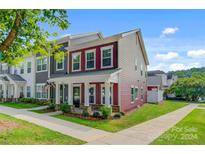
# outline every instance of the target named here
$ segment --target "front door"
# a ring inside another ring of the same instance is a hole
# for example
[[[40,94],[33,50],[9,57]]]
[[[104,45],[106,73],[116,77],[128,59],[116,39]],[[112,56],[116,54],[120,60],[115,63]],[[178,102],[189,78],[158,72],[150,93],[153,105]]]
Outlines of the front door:
[[[80,86],[74,86],[73,89],[73,103],[75,107],[79,108],[80,106]]]

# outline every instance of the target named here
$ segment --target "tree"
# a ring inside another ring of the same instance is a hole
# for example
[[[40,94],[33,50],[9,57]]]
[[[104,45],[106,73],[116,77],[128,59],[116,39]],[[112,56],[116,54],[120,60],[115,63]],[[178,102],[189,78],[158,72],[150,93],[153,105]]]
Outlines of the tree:
[[[48,55],[48,51],[50,51],[52,55],[56,54],[58,58],[59,56],[59,52],[57,52],[59,48],[55,41],[48,41],[48,38],[52,36],[57,36],[57,32],[51,33],[47,29],[43,29],[43,25],[47,25],[51,27],[59,28],[60,30],[64,30],[68,28],[69,24],[68,20],[67,11],[65,10],[1,10],[0,13],[0,61],[5,62],[11,64],[16,64],[29,55],[34,54]]]
[[[179,78],[171,87],[170,86],[169,93],[173,93],[177,96],[185,98],[188,101],[198,101],[199,98],[205,96],[205,76],[203,75],[196,75],[189,78]]]

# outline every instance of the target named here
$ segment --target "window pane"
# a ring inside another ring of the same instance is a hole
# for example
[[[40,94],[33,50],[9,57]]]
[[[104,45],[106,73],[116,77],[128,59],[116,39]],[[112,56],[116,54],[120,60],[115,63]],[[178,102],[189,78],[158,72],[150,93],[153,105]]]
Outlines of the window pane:
[[[134,101],[134,88],[131,88],[131,100]]]
[[[105,58],[107,59],[103,59],[103,66],[111,66],[111,58]]]
[[[87,53],[87,60],[93,60],[94,58],[94,52],[89,52],[91,53]]]
[[[80,61],[80,55],[76,55],[75,57],[74,55],[73,62],[75,63],[79,63]]]
[[[59,62],[61,63],[57,63],[57,69],[63,69],[63,62]]]
[[[79,70],[80,68],[80,64],[78,63],[74,63],[73,66],[73,70]]]
[[[111,49],[106,49],[104,50],[103,51],[103,57],[111,57]]]
[[[87,64],[87,68],[94,68],[94,61],[88,61]]]
[[[138,88],[135,88],[135,98],[139,97],[138,96]]]
[[[46,69],[47,65],[45,64],[42,65],[42,70],[46,70],[47,68]]]

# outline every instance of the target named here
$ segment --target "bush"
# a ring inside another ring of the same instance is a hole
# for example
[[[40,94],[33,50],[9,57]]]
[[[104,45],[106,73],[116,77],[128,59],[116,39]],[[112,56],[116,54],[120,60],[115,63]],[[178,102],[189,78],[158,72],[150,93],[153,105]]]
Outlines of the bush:
[[[125,116],[125,113],[123,112],[118,112],[122,115],[120,116]]]
[[[120,114],[122,113],[117,113],[112,117],[115,119],[120,119],[122,115]]]
[[[98,111],[94,111],[96,112],[93,112],[93,117],[98,118],[100,117],[100,113]]]
[[[86,111],[83,111],[82,116],[84,117],[88,117],[89,115],[90,114]]]
[[[100,109],[101,113],[102,111],[102,116],[104,119],[108,119],[111,115],[112,111],[111,107],[107,106],[102,106]]]
[[[60,110],[64,113],[70,113],[71,111],[71,106],[66,103],[64,103],[60,105]]]
[[[47,109],[51,110],[55,110],[56,106],[56,104],[55,103],[51,103],[49,104]]]
[[[41,100],[33,98],[21,98],[19,101],[19,102],[33,104],[42,105],[46,105],[50,104],[50,101],[46,100]]]

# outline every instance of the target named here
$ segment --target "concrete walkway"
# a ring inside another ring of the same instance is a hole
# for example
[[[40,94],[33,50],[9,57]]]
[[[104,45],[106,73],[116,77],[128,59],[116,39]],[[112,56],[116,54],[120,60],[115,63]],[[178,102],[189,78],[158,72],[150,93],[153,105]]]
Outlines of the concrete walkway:
[[[111,145],[124,145],[128,144],[135,145],[146,145],[151,143],[151,142],[162,134],[167,130],[172,127],[181,120],[194,109],[197,107],[197,104],[190,104],[182,108],[159,117],[140,124],[130,128],[124,130],[114,134],[113,135],[101,138],[94,141],[89,142],[88,144],[93,145],[100,145],[104,144]]]
[[[32,123],[42,126],[61,133],[67,135],[83,140],[89,142],[111,135],[111,133],[85,126],[62,120],[48,116],[49,115],[40,114],[25,110],[19,109],[9,108],[11,107],[0,106],[0,113],[6,114],[14,117],[20,119],[25,120]]]

